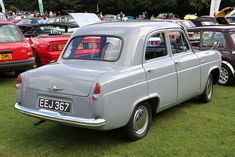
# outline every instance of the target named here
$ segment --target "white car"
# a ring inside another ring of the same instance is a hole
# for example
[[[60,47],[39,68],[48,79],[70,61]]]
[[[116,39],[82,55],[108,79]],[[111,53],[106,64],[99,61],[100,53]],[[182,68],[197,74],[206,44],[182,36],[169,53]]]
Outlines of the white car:
[[[79,28],[71,37],[64,49],[57,62],[20,74],[17,79],[16,84],[17,87],[15,108],[22,113],[44,120],[49,120],[64,124],[101,130],[107,130],[124,127],[127,135],[131,140],[136,140],[144,137],[148,133],[152,118],[152,114],[155,114],[189,99],[193,97],[199,96],[203,102],[208,102],[212,99],[213,89],[213,83],[218,82],[221,63],[221,54],[217,51],[211,50],[194,52],[183,29],[177,24],[165,22],[118,22],[114,23],[107,23],[95,24]]]

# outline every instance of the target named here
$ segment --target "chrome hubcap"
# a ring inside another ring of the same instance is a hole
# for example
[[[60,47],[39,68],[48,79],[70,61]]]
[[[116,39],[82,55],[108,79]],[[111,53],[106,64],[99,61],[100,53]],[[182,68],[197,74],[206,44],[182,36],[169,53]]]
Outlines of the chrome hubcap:
[[[212,94],[212,90],[213,86],[212,88],[213,84],[212,86],[212,80],[210,79],[208,79],[207,84],[207,95],[209,99],[211,98]]]
[[[226,69],[222,67],[220,73],[219,83],[222,84],[226,84],[229,79],[229,73]]]
[[[146,106],[141,106],[136,110],[133,121],[135,132],[138,134],[143,134],[144,132],[147,128],[148,123],[149,119],[149,114],[148,110]]]

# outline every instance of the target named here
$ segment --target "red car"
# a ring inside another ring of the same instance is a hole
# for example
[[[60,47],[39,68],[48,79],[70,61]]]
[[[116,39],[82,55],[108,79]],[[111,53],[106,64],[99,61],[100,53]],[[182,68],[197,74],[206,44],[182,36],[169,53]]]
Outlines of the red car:
[[[5,21],[0,21],[0,70],[1,72],[5,71],[6,72],[11,71],[15,71],[16,75],[17,74],[28,69],[32,68],[35,63],[35,59],[33,56],[32,48],[31,48],[30,44],[25,38],[18,28],[12,23]]]
[[[68,30],[70,29],[67,25],[51,24],[41,24],[37,25],[29,26],[23,32],[24,36],[27,38],[31,45],[33,50],[34,55],[35,54],[37,66],[48,64],[57,60],[66,43],[70,37],[70,34],[68,34]]]
[[[60,21],[63,23],[51,23],[43,24],[20,26],[20,27],[24,29],[23,33],[25,37],[29,37],[29,42],[30,42],[33,49],[33,51],[36,56],[36,62],[38,66],[47,64],[51,62],[57,61],[58,58],[66,43],[70,37],[70,33],[74,32],[78,27],[83,27],[83,26],[91,24],[100,22],[100,20],[96,14],[90,13],[71,13],[70,15],[74,18],[67,23],[64,21]],[[87,49],[88,45],[90,50],[92,48],[90,46],[94,45],[94,43],[90,45],[88,44],[84,44],[84,48]],[[86,50],[82,50],[81,49],[80,53],[87,54]],[[93,50],[94,54],[97,50]]]

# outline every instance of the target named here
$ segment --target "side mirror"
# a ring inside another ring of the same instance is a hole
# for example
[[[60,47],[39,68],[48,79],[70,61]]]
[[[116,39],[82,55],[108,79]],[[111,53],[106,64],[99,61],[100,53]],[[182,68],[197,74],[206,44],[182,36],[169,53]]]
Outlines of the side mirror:
[[[216,41],[212,44],[214,45],[210,48],[213,49],[217,49],[219,47],[219,43],[220,42]]]

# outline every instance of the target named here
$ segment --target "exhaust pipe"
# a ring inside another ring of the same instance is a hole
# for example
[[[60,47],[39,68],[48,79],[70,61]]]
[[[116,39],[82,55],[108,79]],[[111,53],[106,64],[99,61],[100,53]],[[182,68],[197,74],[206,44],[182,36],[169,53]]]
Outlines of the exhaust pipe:
[[[37,126],[47,121],[41,119],[40,120],[32,124],[35,126]]]

